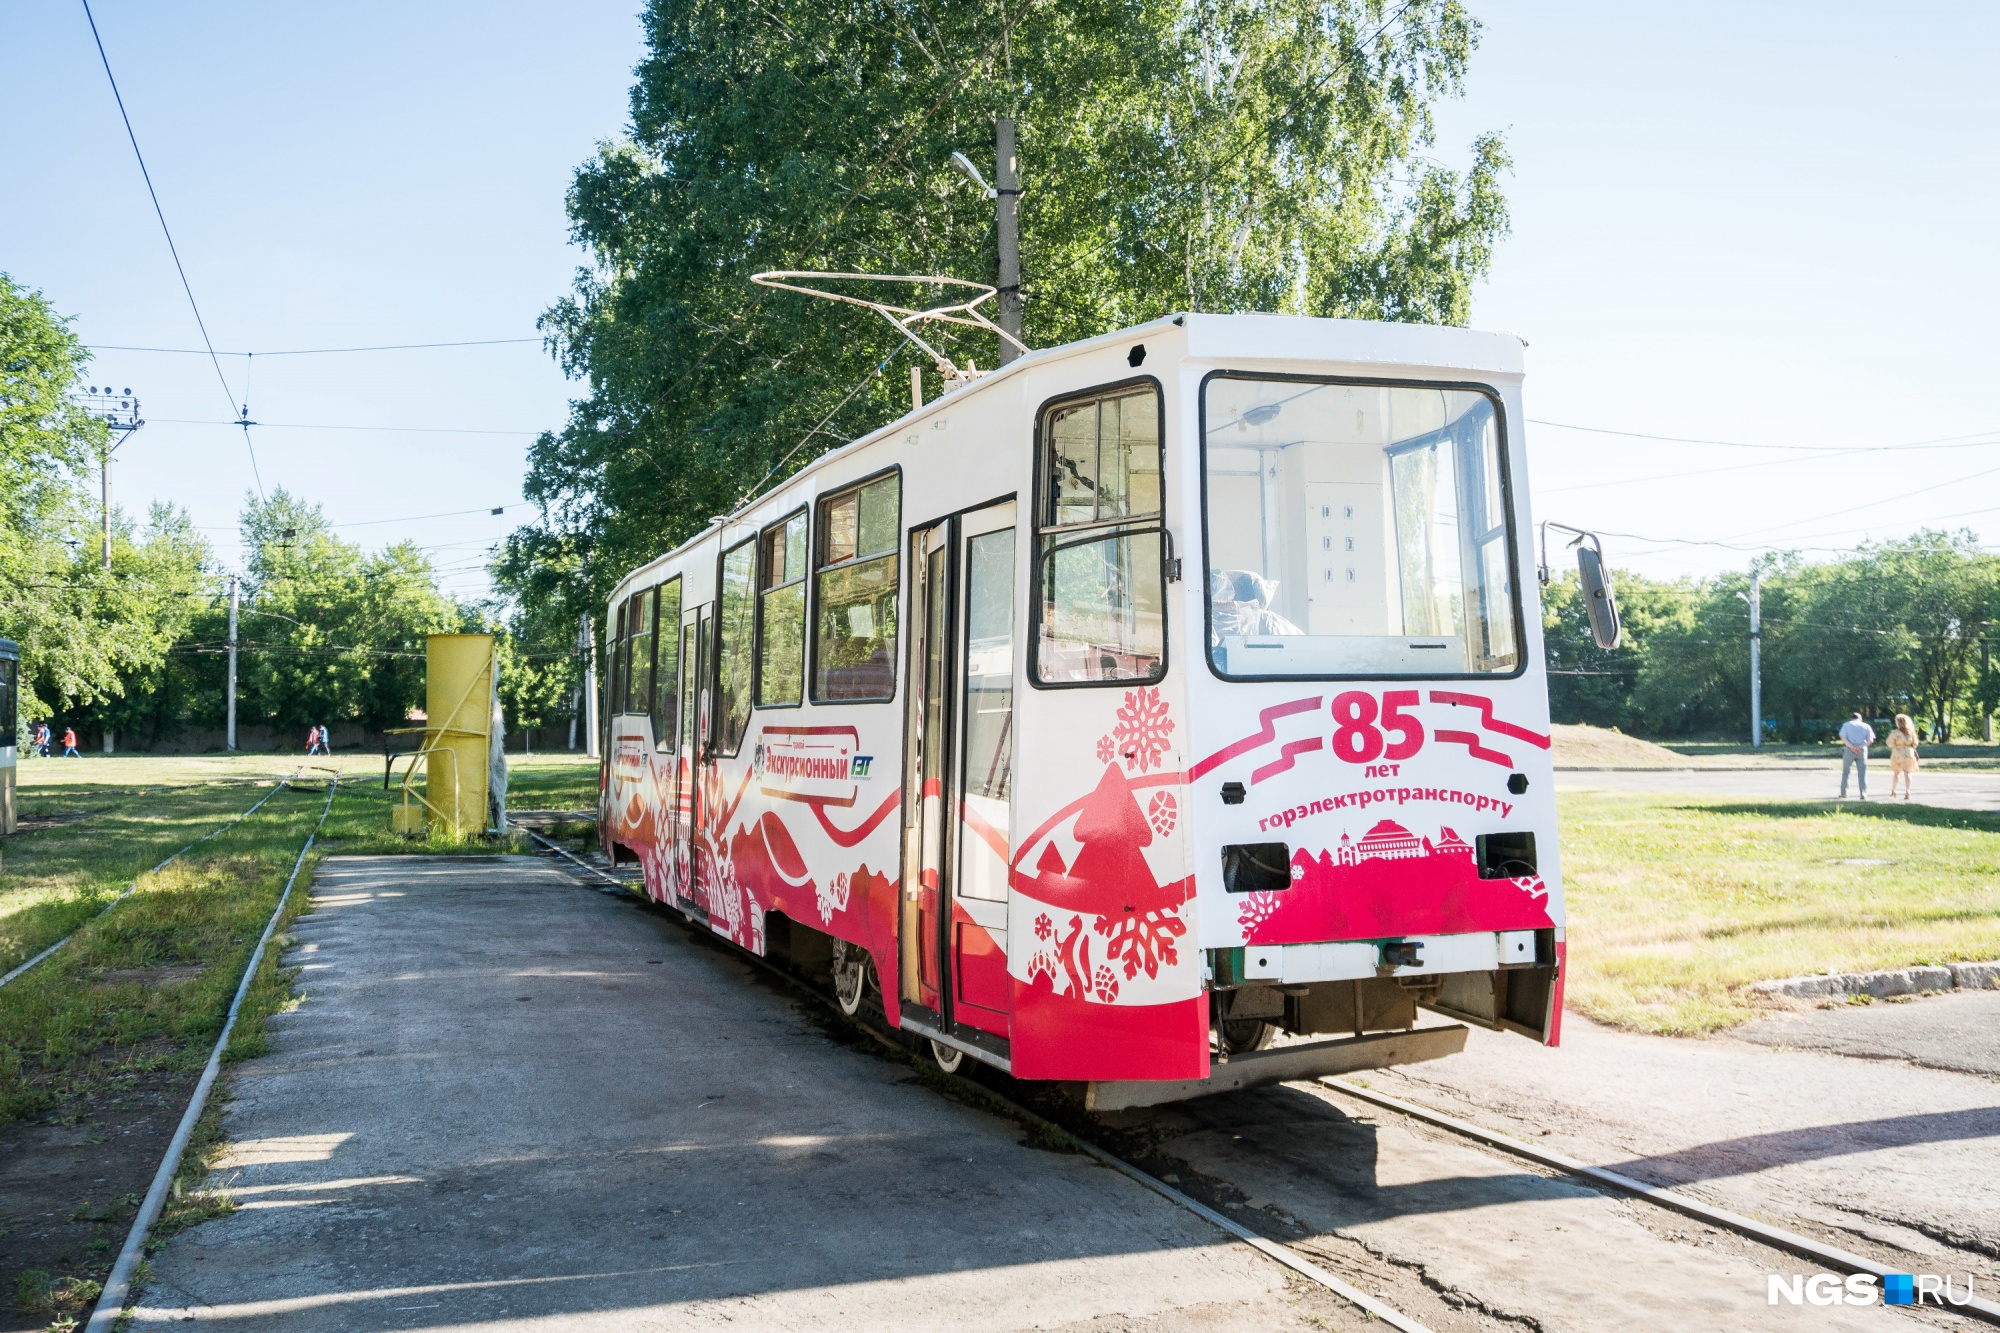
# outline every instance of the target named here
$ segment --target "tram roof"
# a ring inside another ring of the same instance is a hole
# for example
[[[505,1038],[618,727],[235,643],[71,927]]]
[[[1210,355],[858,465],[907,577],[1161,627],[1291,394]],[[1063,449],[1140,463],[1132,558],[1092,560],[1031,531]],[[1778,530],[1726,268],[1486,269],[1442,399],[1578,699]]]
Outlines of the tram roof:
[[[1527,343],[1517,335],[1448,326],[1259,313],[1182,313],[1065,344],[1035,350],[816,458],[778,485],[801,479],[853,452],[907,429],[912,422],[1028,371],[1158,332],[1185,336],[1185,358],[1200,361],[1257,363],[1258,368],[1323,370],[1330,364],[1360,369],[1372,366],[1451,371],[1480,376],[1521,377]],[[771,494],[767,489],[747,500],[728,515],[716,519],[672,549],[629,571],[614,589],[614,598],[653,569],[757,507]]]

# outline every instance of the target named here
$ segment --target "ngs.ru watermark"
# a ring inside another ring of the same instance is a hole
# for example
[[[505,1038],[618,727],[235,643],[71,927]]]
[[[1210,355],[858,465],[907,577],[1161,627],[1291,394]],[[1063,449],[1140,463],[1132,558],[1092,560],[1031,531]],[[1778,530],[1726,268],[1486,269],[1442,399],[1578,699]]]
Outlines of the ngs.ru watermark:
[[[1974,1299],[1972,1274],[1889,1274],[1878,1279],[1874,1274],[1841,1275],[1822,1273],[1814,1275],[1768,1275],[1768,1304],[1831,1306],[1836,1305],[1967,1305]]]

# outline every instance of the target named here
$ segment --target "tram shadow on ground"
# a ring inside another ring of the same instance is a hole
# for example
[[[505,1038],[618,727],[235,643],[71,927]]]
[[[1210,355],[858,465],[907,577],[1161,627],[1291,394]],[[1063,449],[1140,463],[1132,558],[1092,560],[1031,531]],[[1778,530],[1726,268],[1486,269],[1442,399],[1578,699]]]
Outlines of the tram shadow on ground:
[[[1493,1168],[1491,1172],[1411,1172],[1409,1161],[1386,1160],[1381,1128],[1374,1114],[1352,1113],[1305,1089],[1280,1085],[1108,1117],[1105,1124],[1131,1158],[1156,1173],[1177,1178],[1182,1187],[1275,1239],[1296,1239],[1404,1217],[1462,1212],[1541,1200],[1593,1196],[1596,1192],[1573,1181],[1529,1170],[1498,1156],[1480,1154]]]
[[[1352,1113],[1304,1089],[1282,1086],[1195,1100],[1175,1106],[1105,1118],[1106,1125],[1129,1157],[1277,1238],[1305,1236],[1313,1231],[1271,1196],[1251,1197],[1235,1182],[1268,1172],[1291,1179],[1283,1197],[1310,1195],[1321,1210],[1319,1229],[1332,1229],[1403,1216],[1449,1212],[1597,1192],[1589,1185],[1521,1167],[1491,1153],[1492,1173],[1409,1176],[1407,1162],[1385,1164],[1376,1114]],[[1661,1154],[1604,1164],[1608,1170],[1663,1187],[1684,1186],[1796,1164],[1902,1147],[2000,1138],[2000,1108],[1980,1108],[1837,1123],[1712,1141]]]
[[[271,1055],[239,1066],[226,1127],[233,1148],[217,1179],[238,1204],[233,1214],[182,1233],[157,1254],[135,1329],[202,1321],[235,1328],[364,1329],[536,1321],[538,1329],[658,1327],[722,1319],[747,1328],[952,1326],[995,1329],[1207,1309],[1204,1327],[1297,1328],[1321,1298],[1289,1299],[1278,1267],[1089,1158],[1024,1143],[1023,1126],[935,1094],[909,1066],[831,1038],[813,1009],[663,916],[594,892],[533,858],[351,858],[326,861],[285,961],[298,969],[299,1007],[270,1023]]]

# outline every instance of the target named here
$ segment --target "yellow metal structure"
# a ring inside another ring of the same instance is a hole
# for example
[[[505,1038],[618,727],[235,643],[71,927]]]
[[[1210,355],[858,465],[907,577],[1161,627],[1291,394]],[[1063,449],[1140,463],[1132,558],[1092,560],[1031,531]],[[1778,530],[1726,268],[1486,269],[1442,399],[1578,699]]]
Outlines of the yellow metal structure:
[[[430,824],[457,838],[483,831],[487,824],[489,765],[495,664],[494,637],[483,634],[435,634],[427,636],[426,726],[397,730],[422,733],[424,738],[403,780],[401,801],[394,811],[392,826],[397,833],[421,835]],[[422,791],[415,787],[418,760],[425,767]]]

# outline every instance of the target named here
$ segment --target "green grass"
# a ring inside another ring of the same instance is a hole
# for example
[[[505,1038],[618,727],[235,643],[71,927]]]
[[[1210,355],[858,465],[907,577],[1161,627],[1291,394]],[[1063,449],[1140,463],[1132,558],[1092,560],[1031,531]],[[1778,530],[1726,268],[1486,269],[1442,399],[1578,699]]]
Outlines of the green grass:
[[[1748,983],[1787,976],[2000,958],[2000,816],[1908,805],[1773,802],[1575,791],[1559,796],[1569,961],[1566,1000],[1579,1013],[1632,1030],[1691,1035],[1720,1031],[1760,1012]]]
[[[11,967],[73,930],[73,942],[0,991],[0,1123],[74,1107],[139,1078],[196,1072],[212,1046],[247,958],[324,803],[323,789],[282,791],[251,816],[159,873],[141,873],[190,841],[226,823],[271,789],[239,780],[273,773],[273,756],[117,759],[30,764],[22,784],[25,809],[88,810],[86,819],[19,835],[0,848],[0,969]],[[329,764],[346,772],[314,854],[488,853],[528,850],[525,838],[408,839],[390,832],[390,812],[400,793],[382,788],[379,758],[337,755]],[[523,808],[594,808],[598,770],[589,760],[559,755],[513,758],[510,791]],[[292,988],[269,953],[231,1041],[231,1059],[262,1053],[264,1017],[288,1003]],[[137,876],[141,886],[115,909],[102,909]],[[303,891],[287,909],[294,914],[304,903]]]

